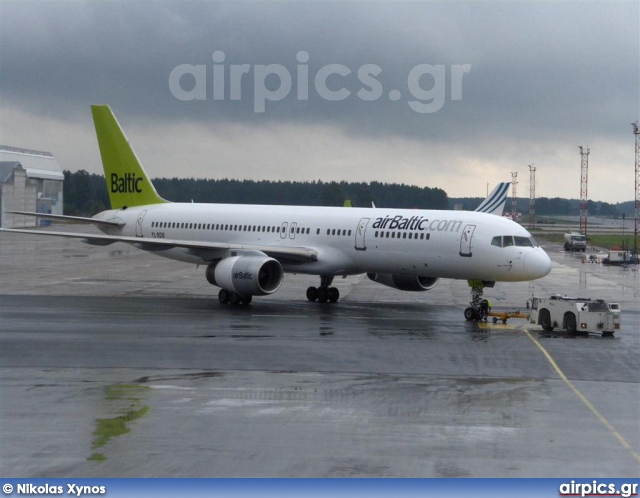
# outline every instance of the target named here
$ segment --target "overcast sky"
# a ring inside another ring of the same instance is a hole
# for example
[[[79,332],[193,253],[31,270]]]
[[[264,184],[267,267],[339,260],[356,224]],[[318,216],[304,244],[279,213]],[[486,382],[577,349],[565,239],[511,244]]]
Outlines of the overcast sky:
[[[630,123],[640,119],[640,1],[397,2],[209,1],[0,1],[0,144],[53,152],[64,169],[102,173],[89,105],[109,103],[150,176],[287,180],[331,180],[395,182],[442,188],[452,197],[485,195],[488,184],[511,180],[511,172],[518,171],[518,197],[529,197],[529,164],[536,165],[537,197],[580,197],[580,145],[589,146],[589,199],[616,202],[634,199],[634,139]]]

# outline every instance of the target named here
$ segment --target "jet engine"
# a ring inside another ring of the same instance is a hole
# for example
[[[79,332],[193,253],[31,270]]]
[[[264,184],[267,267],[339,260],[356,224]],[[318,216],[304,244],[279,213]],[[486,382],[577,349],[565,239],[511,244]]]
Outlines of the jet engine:
[[[428,277],[423,277],[412,275],[373,273],[368,273],[367,275],[369,279],[380,284],[400,290],[405,291],[424,291],[431,290],[438,283],[438,278]]]
[[[213,285],[244,295],[266,295],[277,291],[282,282],[284,273],[282,266],[277,260],[264,256],[232,256],[208,265],[206,272],[207,281]]]

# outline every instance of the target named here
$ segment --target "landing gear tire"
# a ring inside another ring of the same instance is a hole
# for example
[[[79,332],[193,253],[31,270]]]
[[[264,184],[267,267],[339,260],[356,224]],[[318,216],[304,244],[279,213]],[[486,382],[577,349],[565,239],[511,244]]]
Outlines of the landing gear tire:
[[[218,298],[220,303],[223,304],[227,304],[230,300],[230,294],[231,294],[228,290],[224,289],[221,289],[218,294]]]
[[[322,303],[326,303],[329,299],[329,289],[325,287],[319,287],[317,291],[317,298],[318,302]]]
[[[230,293],[229,303],[233,305],[236,305],[241,303],[242,297],[240,294],[233,292]]]
[[[334,303],[338,301],[340,296],[339,290],[338,289],[334,287],[330,287],[328,290],[328,298],[329,302]]]
[[[309,301],[314,302],[318,299],[318,289],[312,286],[308,288],[306,292],[306,296]]]
[[[309,301],[313,302],[317,301],[321,303],[325,303],[329,302],[334,303],[338,301],[340,296],[339,290],[334,287],[321,287],[317,288],[312,286],[308,288],[306,292],[306,296]]]
[[[464,316],[467,321],[474,321],[476,318],[476,311],[471,307],[467,307],[464,312]]]
[[[338,301],[340,297],[339,289],[330,286],[333,280],[333,275],[322,275],[320,286],[316,288],[312,286],[307,288],[306,295],[307,299],[312,302],[316,301],[321,303],[325,303],[329,302],[334,303]]]
[[[252,295],[239,294],[239,293],[231,291],[225,289],[221,289],[218,294],[218,299],[221,304],[230,304],[234,305],[245,304],[247,305],[251,303],[252,299]]]

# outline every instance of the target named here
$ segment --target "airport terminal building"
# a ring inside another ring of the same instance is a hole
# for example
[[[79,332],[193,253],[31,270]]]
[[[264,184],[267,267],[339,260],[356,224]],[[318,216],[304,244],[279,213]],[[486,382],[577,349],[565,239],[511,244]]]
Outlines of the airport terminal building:
[[[57,161],[52,153],[11,147],[0,144],[0,226],[5,228],[22,227],[29,227],[50,224],[50,220],[13,214],[8,211],[21,211],[38,212],[54,214],[63,214],[63,187],[64,175]]]

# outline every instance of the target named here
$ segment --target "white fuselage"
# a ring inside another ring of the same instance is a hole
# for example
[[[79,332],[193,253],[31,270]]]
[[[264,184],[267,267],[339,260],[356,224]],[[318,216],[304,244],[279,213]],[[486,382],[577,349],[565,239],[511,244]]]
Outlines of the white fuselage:
[[[533,240],[527,230],[511,220],[490,214],[466,211],[244,205],[185,203],[167,203],[101,212],[96,218],[125,222],[121,228],[101,228],[106,234],[137,237],[141,239],[158,239],[303,248],[310,248],[318,252],[317,260],[298,263],[283,263],[284,271],[320,275],[345,275],[371,272],[441,278],[474,279],[489,281],[523,281],[543,277],[552,269],[549,257],[534,241],[529,245],[523,243],[524,239]],[[203,264],[211,261],[182,248],[153,251],[164,257],[190,263]],[[491,245],[500,236],[517,238],[515,244],[505,247]]]

